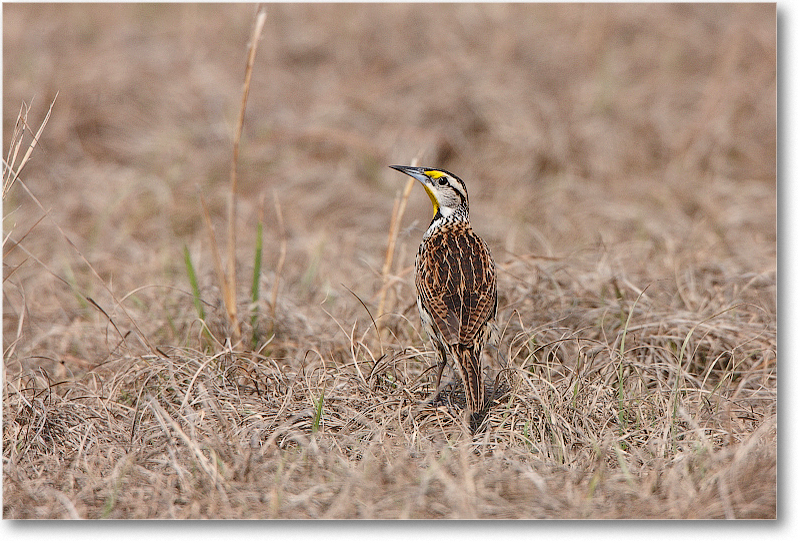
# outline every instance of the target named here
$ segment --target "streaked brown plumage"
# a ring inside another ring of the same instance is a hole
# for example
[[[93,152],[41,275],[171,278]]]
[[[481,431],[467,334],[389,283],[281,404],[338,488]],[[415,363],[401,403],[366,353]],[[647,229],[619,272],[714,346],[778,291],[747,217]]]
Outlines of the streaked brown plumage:
[[[468,196],[463,181],[446,170],[401,166],[392,167],[417,179],[422,183],[433,204],[434,217],[424,236],[416,257],[416,285],[418,293],[418,308],[423,326],[432,339],[439,353],[439,363],[436,385],[438,390],[448,351],[455,361],[465,388],[470,428],[474,431],[480,422],[486,404],[482,379],[481,354],[492,328],[497,306],[496,270],[489,248],[470,226]]]

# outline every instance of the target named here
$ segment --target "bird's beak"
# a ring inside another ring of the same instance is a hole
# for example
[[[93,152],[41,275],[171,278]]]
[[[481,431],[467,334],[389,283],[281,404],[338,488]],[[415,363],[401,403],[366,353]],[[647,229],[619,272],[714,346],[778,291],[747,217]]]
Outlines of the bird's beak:
[[[420,167],[409,166],[391,165],[390,167],[401,172],[406,174],[416,179],[425,185],[429,182],[429,177],[424,173],[425,169]]]
[[[440,208],[439,201],[431,188],[432,182],[429,176],[425,174],[426,169],[421,167],[391,165],[390,167],[408,175],[420,181],[422,185],[429,197],[433,206],[434,217]]]

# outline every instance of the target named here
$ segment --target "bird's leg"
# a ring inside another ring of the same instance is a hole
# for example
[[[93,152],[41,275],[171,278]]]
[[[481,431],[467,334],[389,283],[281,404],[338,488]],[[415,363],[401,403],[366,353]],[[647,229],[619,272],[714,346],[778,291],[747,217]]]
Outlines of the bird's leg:
[[[468,412],[467,423],[471,434],[475,434],[479,428],[486,416],[486,409],[479,412]]]
[[[438,341],[434,341],[439,355],[437,366],[437,373],[435,389],[433,393],[429,395],[425,402],[426,403],[435,402],[437,398],[438,398],[442,388],[441,383],[441,379],[446,363],[446,354],[447,352],[444,346]]]
[[[441,378],[446,364],[446,351],[442,345],[438,344],[439,357],[436,382],[437,395],[440,387]]]

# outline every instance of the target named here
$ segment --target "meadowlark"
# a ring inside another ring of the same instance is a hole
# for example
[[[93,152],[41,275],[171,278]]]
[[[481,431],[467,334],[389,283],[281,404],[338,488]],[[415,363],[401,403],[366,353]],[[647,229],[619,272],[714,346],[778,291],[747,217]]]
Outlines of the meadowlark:
[[[449,352],[463,381],[467,403],[466,418],[471,430],[475,431],[481,420],[485,405],[485,397],[482,379],[481,354],[493,327],[497,305],[496,268],[488,246],[473,230],[469,221],[469,204],[466,186],[460,178],[446,170],[396,165],[391,167],[420,181],[433,204],[433,219],[424,235],[415,260],[417,297],[417,305],[423,327],[431,338],[439,354],[436,390],[438,394],[442,374]]]

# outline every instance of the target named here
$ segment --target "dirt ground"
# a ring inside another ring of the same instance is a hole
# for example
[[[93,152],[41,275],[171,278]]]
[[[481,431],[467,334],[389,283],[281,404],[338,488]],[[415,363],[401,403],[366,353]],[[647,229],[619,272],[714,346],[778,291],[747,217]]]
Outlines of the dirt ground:
[[[3,191],[3,518],[328,518],[437,519],[777,518],[776,4],[463,4],[269,4],[251,80],[237,169],[236,299],[243,332],[238,338],[226,315],[200,198],[206,201],[224,259],[232,155],[255,5],[65,5],[7,4],[3,6],[3,147],[8,158],[21,105],[31,105],[18,162],[53,102],[52,114],[20,178]],[[425,192],[413,185],[386,265],[392,218],[408,179],[386,166],[413,162],[458,173],[469,189],[472,226],[489,243],[499,269],[498,344],[483,354],[493,403],[482,428],[473,436],[462,426],[463,393],[456,377],[437,403],[423,404],[432,387],[434,359],[416,315],[412,260],[432,210]],[[197,270],[200,316],[184,254]],[[261,268],[255,265],[259,219],[264,223]],[[256,302],[250,297],[254,268],[258,273]]]

